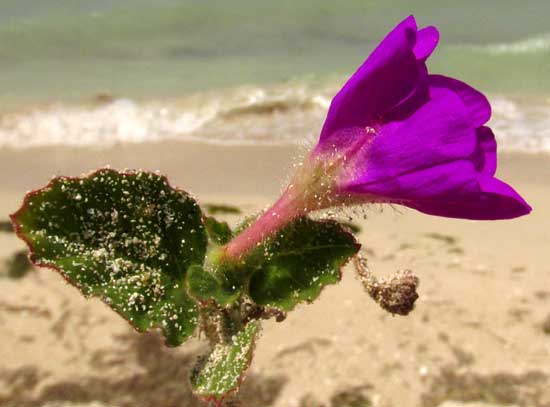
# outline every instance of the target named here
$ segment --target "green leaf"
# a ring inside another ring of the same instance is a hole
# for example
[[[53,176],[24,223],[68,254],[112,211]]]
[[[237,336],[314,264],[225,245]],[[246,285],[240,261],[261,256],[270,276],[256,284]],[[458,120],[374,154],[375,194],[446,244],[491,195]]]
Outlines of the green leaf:
[[[159,326],[164,332],[168,346],[178,346],[193,333],[197,324],[197,305],[188,295],[184,287],[185,275],[189,266],[203,263],[206,251],[207,239],[200,209],[194,200],[185,192],[172,188],[164,177],[142,171],[121,173],[108,169],[103,169],[82,178],[55,178],[44,188],[27,194],[22,207],[12,216],[18,235],[26,241],[31,251],[31,260],[37,265],[56,269],[86,296],[98,296],[141,332]]]
[[[233,238],[234,234],[229,226],[227,222],[219,221],[213,217],[209,216],[205,216],[203,220],[211,243],[206,262],[205,267],[194,267],[188,271],[186,282],[189,294],[199,302],[203,304],[213,301],[220,306],[226,306],[235,303],[239,298],[245,285],[247,284],[250,274],[249,268],[238,265],[220,262],[220,257],[224,248],[219,247],[226,244]]]
[[[349,229],[352,233],[357,234],[361,232],[361,227],[355,223],[351,222],[344,222],[340,221],[340,224],[345,227]]]
[[[223,222],[219,221],[212,217],[205,217],[204,221],[208,234],[210,238],[215,244],[219,245],[223,245],[229,242],[233,236],[232,232],[227,222]]]
[[[347,232],[335,221],[315,221],[305,217],[297,220],[287,226],[274,237],[255,250],[245,262],[249,264],[256,263],[256,271],[252,274],[249,285],[249,295],[256,304],[282,309],[289,312],[300,302],[310,302],[318,297],[324,286],[338,282],[341,278],[340,270],[351,257],[356,254],[360,247],[351,234]]]
[[[201,303],[206,303],[212,301],[222,306],[230,304],[236,301],[240,295],[240,290],[236,290],[236,286],[230,286],[222,284],[218,279],[218,278],[198,265],[193,265],[188,269],[186,278],[188,291],[191,296]]]
[[[216,344],[210,353],[200,360],[191,373],[191,382],[194,393],[201,399],[206,402],[210,402],[220,406],[228,396],[237,391],[241,383],[245,373],[252,360],[255,343],[260,329],[260,323],[257,321],[252,321],[245,326],[242,330],[233,335],[228,343],[222,343]]]
[[[229,214],[236,215],[241,214],[241,210],[238,207],[230,205],[222,204],[205,204],[204,207],[207,213],[211,215],[222,214]]]

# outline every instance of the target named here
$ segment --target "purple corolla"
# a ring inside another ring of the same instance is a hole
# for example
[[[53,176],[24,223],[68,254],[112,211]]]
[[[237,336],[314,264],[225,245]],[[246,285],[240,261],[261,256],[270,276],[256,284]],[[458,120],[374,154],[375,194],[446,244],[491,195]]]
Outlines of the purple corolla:
[[[291,183],[277,202],[246,230],[229,243],[225,251],[228,257],[237,258],[295,218],[313,210],[339,206],[375,202],[401,204],[428,214],[448,217],[481,220],[509,219],[528,214],[532,209],[514,189],[494,176],[496,169],[496,141],[490,128],[485,125],[491,114],[491,107],[485,96],[465,83],[445,76],[428,74],[425,62],[437,45],[440,35],[435,27],[417,28],[414,17],[410,16],[393,29],[352,76],[333,99],[317,145],[308,156]]]

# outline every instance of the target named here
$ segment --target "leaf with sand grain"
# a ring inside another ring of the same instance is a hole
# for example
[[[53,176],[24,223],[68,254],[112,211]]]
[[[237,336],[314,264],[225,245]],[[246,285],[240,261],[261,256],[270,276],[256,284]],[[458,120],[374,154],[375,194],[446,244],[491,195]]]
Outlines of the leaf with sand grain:
[[[213,217],[209,216],[204,217],[204,221],[208,235],[213,243],[220,245],[226,244],[230,241],[233,236],[233,234],[227,222],[219,221]]]
[[[341,278],[341,269],[358,251],[360,247],[353,236],[335,221],[315,221],[303,216],[285,227],[272,238],[267,240],[254,250],[247,258],[246,263],[254,263],[254,272],[251,277],[249,287],[249,295],[256,304],[278,308],[285,311],[291,311],[299,302],[310,302],[316,299],[326,285],[337,283]]]
[[[191,382],[194,393],[204,402],[218,406],[222,406],[226,399],[237,391],[252,360],[255,343],[260,330],[260,322],[252,321],[229,338],[227,342],[216,344],[210,353],[201,359],[191,373]]]
[[[25,240],[31,251],[31,260],[37,265],[55,269],[86,296],[97,296],[126,319],[140,332],[156,327],[161,328],[169,346],[181,345],[194,331],[197,324],[197,305],[187,294],[184,286],[185,276],[190,265],[203,263],[206,250],[207,238],[200,208],[186,192],[172,188],[163,176],[139,171],[123,173],[108,169],[103,169],[82,178],[55,177],[45,188],[27,194],[22,207],[12,217],[18,235]]]
[[[237,301],[240,296],[241,292],[235,285],[223,284],[217,276],[203,269],[203,267],[197,265],[193,265],[188,270],[186,277],[186,284],[189,295],[200,303],[205,305],[212,301],[221,306],[229,305]]]

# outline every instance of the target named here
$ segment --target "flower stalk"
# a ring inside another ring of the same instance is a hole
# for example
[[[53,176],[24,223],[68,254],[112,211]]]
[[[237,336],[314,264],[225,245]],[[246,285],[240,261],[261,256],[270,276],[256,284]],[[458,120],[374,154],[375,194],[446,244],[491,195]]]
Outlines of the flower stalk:
[[[335,181],[341,166],[342,157],[330,159],[312,152],[298,168],[291,181],[277,201],[268,209],[261,214],[254,222],[227,244],[224,250],[224,260],[238,260],[266,239],[272,236],[294,220],[316,210],[326,209],[343,203],[343,198],[339,195]]]
[[[280,198],[254,222],[242,232],[228,243],[224,251],[224,259],[231,260],[237,260],[253,249],[265,239],[270,237],[293,220],[301,216],[305,213],[304,205],[298,197],[289,186]]]

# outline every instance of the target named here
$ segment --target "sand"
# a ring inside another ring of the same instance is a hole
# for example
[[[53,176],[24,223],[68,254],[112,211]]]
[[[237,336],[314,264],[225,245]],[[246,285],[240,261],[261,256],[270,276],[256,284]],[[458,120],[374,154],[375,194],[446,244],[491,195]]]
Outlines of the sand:
[[[359,211],[353,219],[364,228],[359,237],[371,268],[377,276],[386,276],[398,269],[411,268],[421,279],[416,309],[407,317],[392,316],[383,311],[368,297],[348,266],[341,283],[326,289],[314,304],[300,306],[282,323],[266,321],[253,364],[241,391],[245,407],[435,407],[447,402],[446,406],[491,406],[550,407],[550,334],[543,325],[550,316],[550,267],[547,259],[550,237],[550,156],[507,154],[500,157],[499,175],[517,188],[535,209],[530,216],[512,221],[478,222],[434,218],[404,208],[372,207]],[[197,338],[177,349],[165,349],[156,333],[137,334],[123,320],[96,299],[87,300],[51,270],[35,270],[19,280],[0,277],[0,407],[77,406],[187,407],[199,405],[188,389],[187,374],[196,357],[207,348]],[[202,203],[228,203],[238,205],[248,214],[261,209],[277,196],[300,152],[294,147],[228,147],[169,142],[156,144],[119,146],[106,150],[55,148],[0,151],[0,221],[17,208],[25,191],[45,184],[52,174],[76,175],[107,163],[116,168],[141,168],[166,172],[173,184],[192,192]],[[0,262],[5,260],[24,245],[11,234],[0,232]],[[237,222],[238,216],[228,216],[229,222]]]

